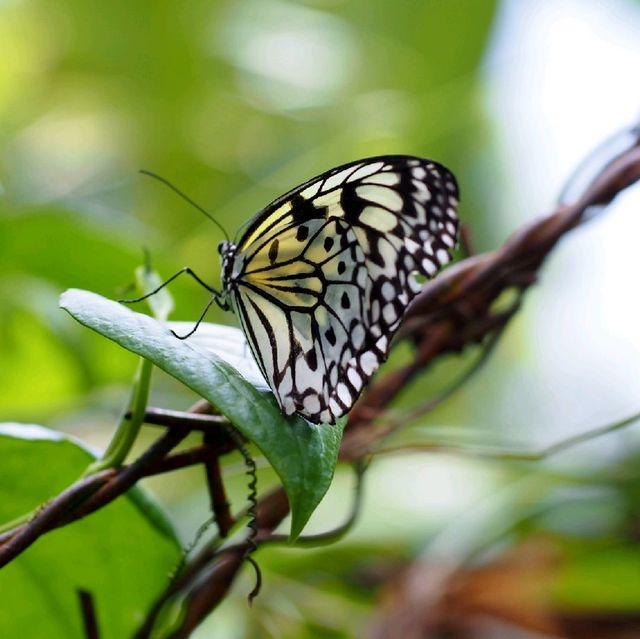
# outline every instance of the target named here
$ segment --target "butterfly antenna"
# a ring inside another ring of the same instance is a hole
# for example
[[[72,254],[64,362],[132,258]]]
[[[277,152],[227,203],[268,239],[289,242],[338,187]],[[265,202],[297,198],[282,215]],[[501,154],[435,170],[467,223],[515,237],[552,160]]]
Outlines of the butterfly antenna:
[[[227,241],[231,241],[227,232],[217,220],[208,212],[168,180],[160,175],[144,169],[138,171],[144,175],[154,178],[164,184],[189,203],[202,213],[208,218],[221,230]]]

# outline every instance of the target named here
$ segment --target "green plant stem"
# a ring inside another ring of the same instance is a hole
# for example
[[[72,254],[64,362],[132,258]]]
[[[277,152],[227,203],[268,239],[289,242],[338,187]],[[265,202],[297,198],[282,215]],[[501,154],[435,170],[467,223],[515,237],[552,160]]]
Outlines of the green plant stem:
[[[276,544],[284,544],[294,548],[313,548],[327,546],[336,543],[345,537],[352,529],[361,511],[363,492],[363,477],[369,461],[359,460],[354,466],[356,481],[354,492],[354,501],[349,515],[343,524],[327,532],[310,535],[300,536],[293,544],[289,543],[289,538],[285,535],[272,534],[270,537],[261,541],[259,545]]]
[[[152,362],[141,357],[134,381],[131,397],[126,410],[124,411],[114,435],[102,458],[91,464],[84,475],[92,474],[105,469],[119,466],[123,463],[130,451],[137,437],[143,423],[148,400],[151,376],[153,368]]]
[[[533,462],[540,461],[578,445],[596,438],[625,428],[640,420],[640,413],[637,413],[622,420],[563,439],[539,451],[514,451],[479,448],[472,445],[455,445],[420,443],[384,447],[375,451],[375,455],[421,452],[429,452],[458,453],[497,460]]]

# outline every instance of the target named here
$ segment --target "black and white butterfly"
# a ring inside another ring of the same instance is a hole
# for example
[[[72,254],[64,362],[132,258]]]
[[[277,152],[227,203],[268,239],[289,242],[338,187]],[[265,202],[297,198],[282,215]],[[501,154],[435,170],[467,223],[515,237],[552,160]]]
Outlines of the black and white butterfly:
[[[313,423],[332,423],[350,410],[366,383],[387,355],[391,340],[411,300],[421,289],[415,275],[432,276],[451,259],[450,253],[457,241],[458,223],[456,212],[459,191],[453,173],[434,161],[409,156],[389,155],[354,161],[324,173],[287,192],[257,214],[236,244],[225,240],[218,246],[222,259],[222,290],[217,302],[235,311],[260,369],[285,414],[299,413]]]

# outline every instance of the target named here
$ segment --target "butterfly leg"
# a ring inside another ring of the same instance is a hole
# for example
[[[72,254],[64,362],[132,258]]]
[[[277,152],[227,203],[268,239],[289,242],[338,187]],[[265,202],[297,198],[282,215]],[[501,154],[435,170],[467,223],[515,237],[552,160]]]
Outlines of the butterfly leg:
[[[185,273],[191,276],[199,284],[215,296],[220,296],[220,292],[206,284],[190,267],[184,267],[169,278],[154,290],[144,295],[137,298],[127,299],[119,299],[118,302],[125,304],[130,304],[142,301],[156,294],[182,274]]]
[[[177,338],[181,340],[185,340],[186,339],[195,333],[212,305],[215,302],[222,307],[219,299],[219,292],[214,292],[214,293],[205,307],[199,318],[192,329],[184,335],[178,335],[175,331],[171,330],[171,333]]]

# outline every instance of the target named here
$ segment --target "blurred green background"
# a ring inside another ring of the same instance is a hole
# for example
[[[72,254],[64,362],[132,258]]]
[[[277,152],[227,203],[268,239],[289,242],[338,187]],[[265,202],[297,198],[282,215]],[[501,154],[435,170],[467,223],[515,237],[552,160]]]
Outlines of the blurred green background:
[[[33,422],[60,429],[98,447],[105,445],[126,397],[136,358],[77,325],[57,308],[57,296],[68,287],[86,288],[113,298],[131,281],[145,247],[165,277],[187,264],[214,286],[219,281],[218,229],[163,186],[136,173],[142,167],[166,176],[214,215],[232,233],[255,212],[297,183],[341,163],[374,154],[405,153],[435,158],[454,170],[462,188],[461,214],[480,252],[497,246],[519,225],[550,210],[563,182],[591,148],[637,116],[640,91],[634,79],[640,60],[640,4],[631,0],[573,1],[406,0],[402,2],[326,0],[188,0],[184,2],[53,0],[4,0],[0,12],[0,421]],[[249,613],[242,595],[251,586],[242,581],[211,622],[220,637],[347,637],[361,635],[385,612],[392,586],[386,581],[416,557],[435,564],[480,565],[541,540],[560,557],[552,586],[544,587],[544,615],[636,614],[640,613],[640,566],[638,436],[632,428],[536,465],[436,454],[380,458],[367,475],[364,513],[352,534],[337,546],[316,552],[272,550],[259,554],[266,571],[264,592]],[[637,188],[624,195],[608,213],[563,241],[487,367],[445,405],[406,428],[395,442],[456,443],[531,450],[630,415],[640,409],[637,273]],[[147,482],[173,515],[186,544],[207,514],[201,474],[195,472]],[[348,511],[352,481],[343,468],[310,526],[315,532],[337,525]],[[434,366],[401,400],[406,407],[447,384],[474,356],[470,351]],[[208,297],[188,280],[172,286],[177,308],[174,319],[195,320]],[[152,394],[153,405],[186,409],[194,397],[166,376],[157,374]],[[246,495],[241,463],[232,457],[227,470],[238,507]],[[480,607],[484,616],[522,632],[531,631],[531,621]],[[234,317],[213,310],[209,320],[234,324]],[[483,637],[529,637],[490,630]],[[274,480],[265,470],[262,487]]]

